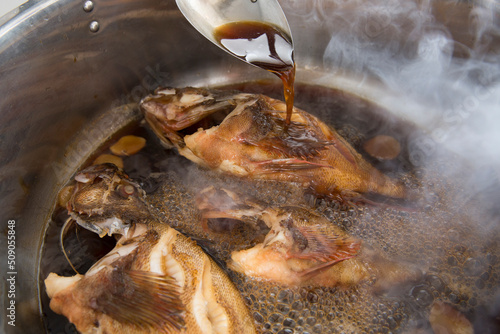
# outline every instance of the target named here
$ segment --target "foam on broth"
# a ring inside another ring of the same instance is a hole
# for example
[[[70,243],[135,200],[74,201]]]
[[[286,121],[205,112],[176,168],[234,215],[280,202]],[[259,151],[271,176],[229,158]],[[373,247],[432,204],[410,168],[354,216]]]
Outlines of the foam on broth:
[[[324,87],[296,84],[295,105],[315,115],[332,126],[377,168],[392,177],[399,178],[421,195],[423,205],[411,210],[396,206],[354,205],[302,195],[301,189],[294,185],[281,185],[237,179],[202,169],[177,154],[161,147],[158,140],[142,123],[133,125],[127,132],[145,137],[148,145],[140,152],[124,159],[124,170],[133,179],[139,181],[148,194],[148,200],[156,209],[165,222],[196,240],[224,269],[231,250],[249,247],[258,241],[259,233],[240,225],[230,234],[205,232],[191,223],[197,214],[193,204],[193,196],[202,186],[215,184],[245,187],[246,192],[273,205],[304,204],[325,215],[330,221],[390,257],[416,265],[422,270],[421,278],[390,291],[374,292],[372,280],[353,287],[323,288],[291,288],[247,278],[228,270],[230,276],[243,295],[260,331],[264,333],[363,333],[431,331],[428,319],[431,306],[435,301],[444,301],[462,312],[474,325],[476,332],[497,332],[499,311],[491,306],[499,302],[499,246],[500,216],[494,199],[499,197],[498,183],[478,190],[466,163],[440,148],[435,148],[433,159],[423,166],[414,164],[412,142],[415,137],[425,137],[424,133],[412,125],[390,117],[388,112],[365,100],[342,91]],[[65,318],[54,314],[48,307],[48,298],[44,292],[43,281],[50,271],[65,275],[74,275],[59,249],[58,234],[66,216],[62,208],[55,211],[46,236],[42,257],[41,277],[42,303],[47,331],[56,332],[74,330]],[[67,236],[65,243],[74,264],[83,271],[114,246],[114,239],[101,239],[96,235],[76,227]],[[377,160],[363,151],[363,143],[380,134],[392,136],[400,143],[401,153],[393,160]],[[281,98],[282,85],[263,81],[244,83],[224,87]],[[103,152],[116,140],[116,136],[95,154]]]

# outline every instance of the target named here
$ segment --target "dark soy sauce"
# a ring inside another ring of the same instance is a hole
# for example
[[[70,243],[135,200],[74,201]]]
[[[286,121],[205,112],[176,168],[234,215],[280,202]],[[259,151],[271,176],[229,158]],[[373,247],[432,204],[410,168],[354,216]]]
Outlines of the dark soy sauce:
[[[283,81],[284,94],[287,110],[286,125],[288,126],[290,123],[294,100],[294,91],[295,65],[293,57],[293,47],[291,37],[279,28],[263,22],[245,21],[226,23],[216,28],[214,32],[214,36],[218,43],[227,50],[238,57],[254,65],[269,71],[277,75]]]

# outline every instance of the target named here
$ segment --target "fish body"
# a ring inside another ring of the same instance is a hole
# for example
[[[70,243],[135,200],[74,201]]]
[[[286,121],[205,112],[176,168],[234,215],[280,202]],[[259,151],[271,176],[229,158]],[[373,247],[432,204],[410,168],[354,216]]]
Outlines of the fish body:
[[[372,277],[376,277],[378,286],[383,289],[392,284],[399,284],[416,278],[420,274],[413,266],[386,259],[381,253],[367,246],[362,247],[361,241],[352,237],[324,217],[305,207],[295,206],[270,207],[263,203],[243,195],[239,195],[231,190],[210,186],[197,195],[197,205],[201,212],[205,228],[209,228],[205,221],[219,218],[240,220],[256,227],[259,222],[265,223],[269,230],[263,241],[248,249],[232,251],[229,265],[231,269],[249,276],[264,279],[289,286],[322,286],[327,287],[356,285]]]
[[[332,197],[340,195],[344,197],[355,197],[364,193],[374,193],[389,197],[402,198],[406,197],[406,190],[403,184],[386,176],[372,166],[343,138],[333,129],[314,116],[294,107],[290,127],[285,127],[286,107],[284,102],[259,94],[252,94],[192,88],[183,89],[158,89],[155,94],[147,97],[141,101],[141,107],[150,126],[164,143],[170,143],[177,148],[180,154],[201,165],[227,173],[243,177],[288,182],[297,182],[312,190],[318,195]]]
[[[79,208],[78,214],[81,222],[86,220],[91,212],[92,222],[82,226],[97,225],[91,230],[100,234],[108,234],[113,228],[113,233],[121,235],[114,249],[99,261],[84,275],[79,274],[72,277],[61,277],[51,272],[45,281],[46,289],[51,300],[50,307],[54,312],[64,315],[83,333],[255,333],[254,325],[246,306],[236,288],[223,271],[194,241],[155,219],[151,214],[140,218],[134,213],[117,212],[114,217],[114,225],[109,222],[113,208],[136,212],[147,210],[147,206],[132,207],[118,206],[113,199],[127,201],[121,194],[115,198],[113,192],[120,192],[120,185],[132,182],[123,179],[124,175],[111,165],[92,167],[76,176],[85,183],[77,186],[68,207],[72,209]],[[143,192],[137,189],[127,193],[136,197],[135,202],[142,203]],[[86,177],[96,170],[100,171],[96,177]],[[94,210],[90,209],[90,200],[96,200]],[[106,199],[95,194],[109,194]],[[82,209],[85,202],[88,206],[87,211]]]

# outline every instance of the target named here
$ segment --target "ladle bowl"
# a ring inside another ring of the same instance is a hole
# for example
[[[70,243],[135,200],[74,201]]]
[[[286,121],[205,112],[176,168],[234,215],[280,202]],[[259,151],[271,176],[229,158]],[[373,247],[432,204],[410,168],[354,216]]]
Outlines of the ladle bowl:
[[[291,51],[293,51],[292,33],[285,15],[280,5],[277,0],[268,0],[264,1],[254,0],[231,0],[227,1],[219,0],[175,0],[180,10],[186,18],[198,31],[209,40],[230,54],[251,64],[256,65],[249,60],[253,57],[246,58],[244,54],[239,54],[231,51],[222,45],[214,33],[218,27],[222,26],[229,23],[240,22],[256,22],[265,24],[275,27],[290,38]],[[288,53],[291,59],[291,52]]]

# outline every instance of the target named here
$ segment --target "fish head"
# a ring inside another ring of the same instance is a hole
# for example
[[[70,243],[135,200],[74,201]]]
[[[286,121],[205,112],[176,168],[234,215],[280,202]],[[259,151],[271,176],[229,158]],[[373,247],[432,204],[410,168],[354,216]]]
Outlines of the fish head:
[[[75,183],[70,197],[66,205],[68,212],[75,221],[83,227],[102,236],[116,234],[125,234],[131,226],[149,216],[149,210],[145,200],[145,193],[138,184],[132,181],[120,170],[114,164],[101,164],[88,167],[76,174],[74,178]]]
[[[165,146],[170,147],[174,146],[179,149],[183,148],[185,144],[183,139],[186,135],[194,133],[199,129],[207,129],[220,124],[225,118],[229,114],[242,102],[252,98],[252,95],[228,90],[209,90],[201,88],[185,87],[187,88],[158,88],[154,94],[148,96],[141,101],[140,107],[145,116],[146,121]]]

